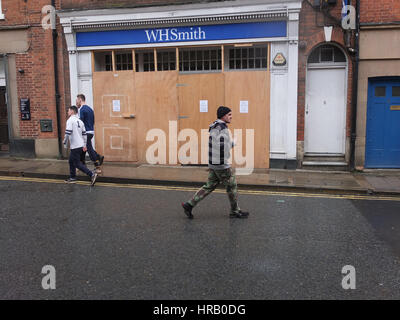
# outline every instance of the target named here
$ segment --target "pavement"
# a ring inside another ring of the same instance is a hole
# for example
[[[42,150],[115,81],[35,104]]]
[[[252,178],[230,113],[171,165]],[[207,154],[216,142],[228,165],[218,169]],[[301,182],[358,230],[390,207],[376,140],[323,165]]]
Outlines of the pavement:
[[[369,170],[361,172],[323,171],[272,169],[255,169],[251,175],[237,175],[238,188],[248,188],[264,190],[311,192],[337,192],[354,194],[395,195],[400,195],[400,170]],[[161,185],[202,186],[207,179],[207,167],[193,166],[140,165],[129,163],[104,162],[98,180],[102,182],[127,183]],[[68,160],[46,159],[33,159],[15,158],[3,155],[0,159],[0,176],[19,176],[41,178],[65,179],[69,173]],[[89,179],[80,172],[77,179]],[[89,163],[89,169],[94,168]]]

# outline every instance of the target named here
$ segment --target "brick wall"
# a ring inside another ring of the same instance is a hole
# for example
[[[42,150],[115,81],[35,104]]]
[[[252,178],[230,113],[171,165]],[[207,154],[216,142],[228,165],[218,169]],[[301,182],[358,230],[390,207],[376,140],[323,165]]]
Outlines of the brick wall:
[[[94,9],[109,8],[130,7],[153,6],[157,5],[192,4],[196,3],[215,2],[225,1],[223,0],[112,0],[114,1],[106,0],[62,0],[62,9],[77,9],[75,8],[84,9]]]
[[[360,23],[383,23],[400,22],[400,0],[378,0],[380,1],[372,0],[360,0]]]
[[[31,120],[19,120],[20,132],[21,138],[31,139],[40,138],[57,138],[57,127],[54,68],[53,57],[53,41],[51,29],[43,29],[41,23],[43,16],[41,11],[44,5],[51,5],[51,0],[37,0],[33,1],[17,0],[2,0],[2,6],[5,20],[0,21],[0,27],[5,26],[18,26],[25,25],[29,26],[28,31],[28,36],[29,48],[27,52],[16,54],[17,82],[17,89],[18,101],[22,98],[30,98]],[[63,55],[63,37],[60,25],[58,28],[58,51],[59,61],[58,65],[60,86],[60,90],[62,105],[61,109],[65,108],[63,105],[64,89],[63,72],[64,72]],[[53,132],[41,132],[39,119],[51,119],[53,122]],[[60,9],[60,0],[56,0],[56,7]],[[17,72],[24,69],[24,73]]]
[[[352,86],[352,80],[353,68],[352,57],[346,52],[344,42],[344,37],[342,29],[339,25],[340,21],[325,17],[322,13],[316,11],[304,0],[302,4],[302,9],[300,15],[300,20],[299,39],[300,43],[299,56],[299,70],[298,93],[298,110],[297,133],[297,141],[304,141],[305,112],[306,79],[307,63],[307,59],[315,47],[321,44],[326,43],[323,25],[334,25],[331,42],[340,46],[346,54],[348,62],[348,83],[346,127],[346,133],[349,138],[351,131],[351,108]],[[339,0],[337,5],[330,11],[331,15],[340,20],[342,4]]]

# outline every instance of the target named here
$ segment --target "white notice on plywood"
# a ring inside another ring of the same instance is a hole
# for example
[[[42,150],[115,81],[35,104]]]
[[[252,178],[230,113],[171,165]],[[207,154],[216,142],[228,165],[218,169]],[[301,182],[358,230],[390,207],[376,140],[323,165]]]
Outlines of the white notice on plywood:
[[[200,100],[200,112],[205,113],[209,112],[208,111],[208,100]]]
[[[240,101],[240,113],[248,113],[248,108],[249,106],[248,101]]]
[[[113,112],[120,112],[120,100],[113,100]]]

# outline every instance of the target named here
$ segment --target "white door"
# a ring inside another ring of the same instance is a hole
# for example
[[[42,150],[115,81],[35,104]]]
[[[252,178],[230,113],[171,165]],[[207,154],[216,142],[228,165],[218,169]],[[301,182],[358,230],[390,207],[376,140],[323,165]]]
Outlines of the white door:
[[[345,84],[346,68],[339,68],[337,69],[309,69],[307,79],[306,101],[305,120],[305,153],[336,154],[345,154],[345,94],[346,86]]]

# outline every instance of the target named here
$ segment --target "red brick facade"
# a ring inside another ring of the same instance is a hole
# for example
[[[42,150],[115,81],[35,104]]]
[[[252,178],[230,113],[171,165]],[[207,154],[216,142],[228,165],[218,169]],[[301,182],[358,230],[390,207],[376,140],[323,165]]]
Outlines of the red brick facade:
[[[337,1],[336,6],[331,9],[330,14],[338,20],[324,16],[322,12],[311,7],[310,1],[304,0],[302,5],[302,9],[300,15],[299,40],[300,44],[299,55],[299,68],[298,91],[298,104],[297,141],[304,141],[305,108],[307,60],[314,48],[321,44],[325,43],[324,25],[328,26],[333,25],[333,29],[331,42],[339,46],[345,54],[348,62],[347,106],[346,125],[346,136],[349,137],[351,129],[351,110],[353,63],[353,56],[346,50],[344,42],[344,34],[340,24],[341,13],[342,5],[341,1]]]
[[[28,121],[19,120],[21,138],[33,139],[38,138],[57,138],[56,100],[55,96],[52,31],[43,29],[41,23],[43,16],[41,12],[42,7],[51,4],[52,0],[38,0],[34,1],[16,0],[1,0],[5,20],[0,20],[0,27],[9,26],[28,26],[29,49],[26,53],[16,54],[17,70],[22,69],[24,73],[17,72],[18,99],[23,98],[30,98],[32,120]],[[303,0],[299,25],[299,60],[297,140],[304,141],[304,124],[306,87],[307,59],[314,48],[321,44],[325,43],[324,30],[324,25],[333,25],[332,43],[338,45],[346,55],[348,63],[347,104],[347,138],[350,134],[352,115],[351,115],[353,76],[353,64],[354,56],[346,48],[343,29],[340,24],[342,1],[338,0],[336,5],[330,11],[330,15],[335,18],[325,16],[322,12],[311,7],[312,0]],[[209,2],[221,2],[219,0],[114,0],[56,0],[56,8],[64,10],[75,9],[74,10],[164,5],[191,4]],[[361,23],[400,23],[400,0],[360,0]],[[64,129],[66,117],[65,110],[71,104],[70,91],[68,54],[62,28],[57,24],[57,49],[59,83],[61,136]],[[40,131],[39,119],[53,119],[53,132],[45,133]],[[353,41],[349,44],[354,47]]]
[[[5,26],[16,28],[19,26],[27,26],[29,49],[24,53],[16,53],[16,69],[24,72],[17,72],[17,95],[18,101],[22,98],[30,98],[31,120],[22,121],[19,116],[19,134],[21,139],[50,138],[58,138],[57,125],[54,70],[53,49],[53,38],[51,29],[43,29],[41,23],[43,18],[42,9],[45,5],[51,5],[52,1],[48,0],[25,1],[23,0],[2,0],[2,10],[6,20],[0,20],[0,28]],[[62,28],[58,25],[58,53],[59,61],[58,66],[59,74],[61,102],[61,109],[65,111],[64,96],[64,88],[65,82],[63,81],[64,65],[63,60],[64,56],[63,43]],[[41,132],[40,127],[40,119],[51,119],[53,123],[53,132]],[[60,0],[56,0],[56,7],[60,7]],[[61,120],[65,122],[65,115]]]
[[[379,24],[382,23],[400,23],[400,0],[382,0],[378,1],[374,0],[360,0],[360,24],[367,23]]]
[[[210,2],[219,2],[222,0],[158,0],[117,0],[113,1],[107,0],[62,0],[62,9],[77,9],[75,8],[84,9],[97,9],[106,8],[137,7],[161,5],[169,5],[190,4]]]

